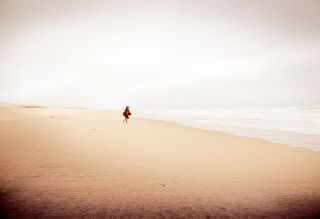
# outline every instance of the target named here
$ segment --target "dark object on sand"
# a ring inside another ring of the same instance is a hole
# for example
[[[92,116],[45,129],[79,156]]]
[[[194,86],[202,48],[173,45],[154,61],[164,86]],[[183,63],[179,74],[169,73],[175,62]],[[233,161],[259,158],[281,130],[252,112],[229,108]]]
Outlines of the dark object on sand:
[[[124,109],[123,116],[126,118],[123,120],[123,124],[124,122],[128,123],[127,120],[128,120],[130,115],[131,115],[131,113],[129,109],[129,106],[126,106],[125,111]]]

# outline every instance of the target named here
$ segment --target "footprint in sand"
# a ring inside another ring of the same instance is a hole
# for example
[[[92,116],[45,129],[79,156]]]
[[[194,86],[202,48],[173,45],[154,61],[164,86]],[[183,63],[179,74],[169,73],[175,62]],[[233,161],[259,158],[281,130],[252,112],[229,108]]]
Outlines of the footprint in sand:
[[[101,132],[100,131],[99,129],[91,129],[89,131]]]

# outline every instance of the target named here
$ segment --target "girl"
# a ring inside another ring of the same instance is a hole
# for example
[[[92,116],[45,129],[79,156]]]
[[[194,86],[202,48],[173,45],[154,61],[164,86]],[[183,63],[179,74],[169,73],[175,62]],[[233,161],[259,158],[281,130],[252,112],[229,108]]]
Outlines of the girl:
[[[126,106],[125,111],[124,109],[123,116],[126,118],[123,120],[123,124],[125,121],[128,125],[127,119],[128,120],[130,115],[131,115],[129,108],[129,106]]]

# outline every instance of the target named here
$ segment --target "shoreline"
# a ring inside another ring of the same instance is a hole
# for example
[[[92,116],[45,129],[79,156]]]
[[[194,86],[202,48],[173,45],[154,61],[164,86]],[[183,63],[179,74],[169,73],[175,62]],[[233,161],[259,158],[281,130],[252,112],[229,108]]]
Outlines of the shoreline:
[[[318,153],[320,152],[320,135],[310,134],[304,134],[296,132],[277,130],[268,129],[254,128],[235,126],[226,126],[210,124],[205,124],[193,121],[190,118],[190,121],[183,121],[183,119],[176,119],[172,118],[170,119],[155,117],[157,116],[143,115],[139,114],[138,118],[150,119],[157,121],[174,122],[180,125],[190,127],[220,132],[237,136],[241,137],[245,137],[256,138],[262,139],[274,144],[279,144],[286,145],[292,147],[304,148]],[[310,139],[314,139],[310,142],[309,141]],[[318,144],[314,142],[319,142]]]
[[[242,137],[255,138],[264,140],[273,144],[277,144],[297,148],[302,148],[310,150],[317,153],[320,153],[320,149],[314,147],[314,146],[290,143],[274,140],[270,138],[259,135],[241,134],[236,131],[224,130],[216,128],[212,128],[203,124],[197,123],[190,121],[178,121],[178,119],[173,119],[159,118],[148,115],[142,115],[139,111],[138,116],[133,115],[133,118],[144,119],[171,123],[187,127],[218,132],[228,134],[235,136]],[[121,111],[121,109],[116,109],[94,108],[78,107],[74,106],[52,105],[33,104],[23,103],[0,103],[0,107],[12,107],[35,109],[51,109],[49,108],[64,110],[62,109],[69,110],[86,110],[100,112],[114,112]],[[295,135],[304,135],[315,136],[320,139],[320,136],[312,134],[303,134],[295,132],[283,131],[279,130],[263,129],[257,128],[235,127],[225,127],[229,128],[233,128],[237,129],[242,130],[250,129],[256,131],[268,132],[287,133]]]
[[[175,125],[181,126],[189,128],[197,129],[205,131],[210,131],[214,133],[218,133],[232,136],[236,137],[252,139],[265,141],[266,142],[272,144],[277,145],[281,147],[283,146],[285,147],[296,148],[314,152],[316,153],[320,153],[320,151],[319,150],[310,148],[305,146],[288,144],[283,143],[275,142],[267,138],[254,136],[242,135],[229,132],[216,129],[212,129],[198,126],[191,125],[187,123],[180,122],[172,120],[165,120],[154,118],[150,118],[144,117],[138,116],[140,117],[134,117],[138,119],[157,121],[155,122],[164,122],[171,123]]]

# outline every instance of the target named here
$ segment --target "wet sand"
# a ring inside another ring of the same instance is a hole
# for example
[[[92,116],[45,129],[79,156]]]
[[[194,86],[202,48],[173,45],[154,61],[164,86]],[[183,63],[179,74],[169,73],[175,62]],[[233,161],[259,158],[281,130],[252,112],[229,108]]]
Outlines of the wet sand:
[[[1,105],[0,107],[0,190],[0,216],[10,218],[41,218],[52,217],[85,218],[317,218],[320,214],[320,154],[307,149],[291,147],[268,142],[261,139],[236,136],[218,132],[182,126],[175,123],[131,117],[128,125],[122,123],[122,112],[69,108],[47,107],[27,105]]]

